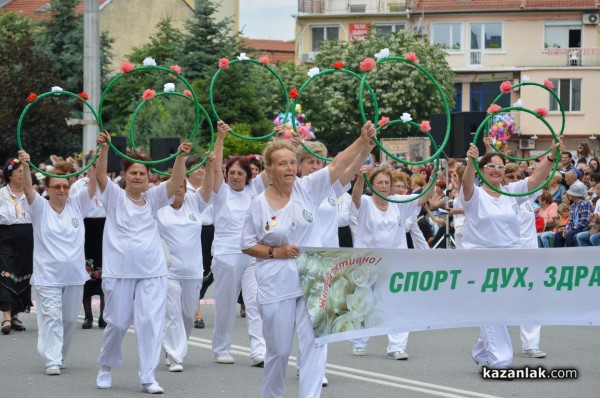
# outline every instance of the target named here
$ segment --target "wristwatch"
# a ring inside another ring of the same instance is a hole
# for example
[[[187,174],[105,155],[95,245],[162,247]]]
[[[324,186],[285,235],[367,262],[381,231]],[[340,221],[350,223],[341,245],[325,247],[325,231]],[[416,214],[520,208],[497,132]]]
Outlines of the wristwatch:
[[[271,259],[275,257],[273,255],[274,247],[269,247],[268,255],[268,259],[269,258]]]

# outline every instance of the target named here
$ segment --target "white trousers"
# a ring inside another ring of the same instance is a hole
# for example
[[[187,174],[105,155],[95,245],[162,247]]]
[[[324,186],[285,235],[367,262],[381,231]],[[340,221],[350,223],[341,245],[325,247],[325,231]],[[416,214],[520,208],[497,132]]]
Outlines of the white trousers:
[[[215,291],[215,317],[212,341],[212,349],[215,356],[226,354],[230,351],[233,338],[237,300],[241,289],[246,309],[246,317],[250,342],[250,357],[265,356],[265,340],[263,336],[263,328],[262,319],[258,311],[257,294],[257,283],[255,275],[255,262],[253,258],[242,253],[213,256],[212,269],[214,277]]]
[[[175,363],[182,364],[187,353],[188,345],[188,341],[193,327],[195,311],[198,303],[199,294],[202,283],[202,278],[196,279],[168,279],[167,298],[166,304],[163,346],[169,360]]]
[[[37,301],[38,342],[37,346],[38,352],[45,362],[46,367],[53,365],[61,365],[66,357],[73,339],[77,318],[80,308],[83,295],[83,285],[55,286],[39,286],[35,286]]]
[[[472,353],[472,358],[479,364],[484,364],[491,368],[498,369],[507,368],[511,366],[513,358],[513,352],[511,340],[506,326],[495,326],[484,326],[480,327],[480,334],[477,343],[473,346]]]
[[[398,333],[394,333],[388,334],[388,340],[387,353],[392,353],[398,351],[406,351],[407,344],[409,332],[402,332]],[[366,348],[369,341],[369,337],[364,337],[350,340],[354,348]]]
[[[316,346],[312,325],[303,297],[299,297],[274,303],[264,304],[259,305],[263,321],[263,332],[266,343],[266,350],[265,363],[262,386],[262,398],[282,398],[288,361],[292,349],[294,328],[295,326],[300,350],[299,394],[300,398],[316,398],[320,396],[322,387],[322,380],[325,369],[326,357],[326,350],[324,346]]]
[[[98,360],[99,365],[113,368],[121,365],[122,361],[121,347],[123,338],[130,326],[133,318],[140,362],[139,377],[142,384],[155,382],[154,372],[160,360],[163,335],[167,285],[167,276],[133,279],[109,278],[103,277],[102,285],[105,299],[104,319],[107,323],[103,338],[103,343]]]
[[[520,334],[522,345],[522,350],[535,349],[539,349],[540,341],[541,325],[521,325],[520,328]]]

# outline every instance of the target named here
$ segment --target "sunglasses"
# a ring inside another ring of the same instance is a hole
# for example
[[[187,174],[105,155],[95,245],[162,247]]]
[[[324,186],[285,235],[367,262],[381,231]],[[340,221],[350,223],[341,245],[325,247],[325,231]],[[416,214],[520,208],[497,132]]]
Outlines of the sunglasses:
[[[504,171],[507,168],[503,165],[497,165],[490,163],[487,164],[483,167],[492,170]]]
[[[57,191],[62,190],[66,191],[70,190],[70,186],[68,185],[64,185],[58,184],[60,185],[54,185],[46,187],[49,188],[53,189]]]

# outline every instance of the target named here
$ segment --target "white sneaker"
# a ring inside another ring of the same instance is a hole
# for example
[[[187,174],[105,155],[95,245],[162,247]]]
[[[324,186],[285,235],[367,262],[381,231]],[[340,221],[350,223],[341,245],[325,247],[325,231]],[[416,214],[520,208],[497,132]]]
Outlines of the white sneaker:
[[[182,372],[183,370],[183,365],[178,363],[172,362],[169,367],[169,372]]]
[[[46,374],[49,375],[60,375],[61,373],[59,365],[51,365],[46,368]]]
[[[409,355],[403,351],[401,350],[399,351],[398,351],[387,353],[387,358],[397,360],[407,360],[409,357]]]
[[[265,359],[263,355],[258,355],[255,357],[251,358],[251,366],[260,367],[264,367],[264,363]]]
[[[112,384],[112,376],[110,371],[106,371],[100,370],[98,373],[97,377],[97,381],[96,383],[98,388],[103,389],[107,389],[111,388]]]
[[[525,357],[534,358],[544,358],[548,355],[546,353],[536,348],[531,349],[523,350],[522,353]]]
[[[216,356],[216,362],[220,364],[234,364],[235,361],[233,357],[228,353],[227,354],[223,354],[218,356]]]
[[[142,392],[146,392],[150,394],[160,394],[164,393],[164,389],[155,381],[156,382],[146,384],[142,384]]]
[[[352,353],[355,356],[364,356],[366,355],[366,351],[365,347],[354,347]]]
[[[328,385],[328,380],[324,374],[323,376],[322,383],[322,387],[327,387]]]

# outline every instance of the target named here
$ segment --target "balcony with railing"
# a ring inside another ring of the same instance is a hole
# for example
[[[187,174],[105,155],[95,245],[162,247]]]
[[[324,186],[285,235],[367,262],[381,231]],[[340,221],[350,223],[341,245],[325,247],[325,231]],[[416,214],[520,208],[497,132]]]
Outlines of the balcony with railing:
[[[318,14],[333,15],[356,13],[379,13],[402,12],[406,12],[406,1],[394,0],[298,0],[298,11],[299,15],[314,15]]]
[[[452,68],[499,68],[532,67],[600,67],[600,48],[596,47],[590,47],[588,48],[553,48],[521,49],[487,50],[448,51],[447,61]]]

